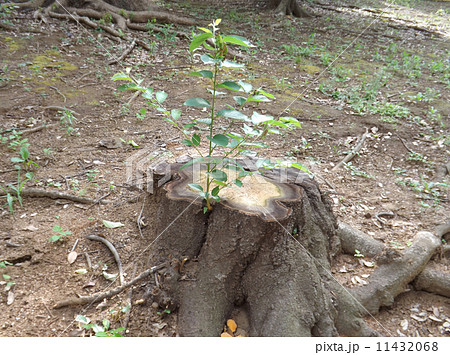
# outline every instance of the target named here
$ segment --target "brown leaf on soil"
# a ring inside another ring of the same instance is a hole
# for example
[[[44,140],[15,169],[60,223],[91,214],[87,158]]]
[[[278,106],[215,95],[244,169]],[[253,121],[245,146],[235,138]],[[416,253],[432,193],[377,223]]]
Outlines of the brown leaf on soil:
[[[223,332],[221,335],[221,337],[232,337],[232,335],[231,335],[227,332]]]
[[[67,257],[69,264],[70,264],[74,263],[77,258],[78,255],[77,252],[73,251],[69,253]]]

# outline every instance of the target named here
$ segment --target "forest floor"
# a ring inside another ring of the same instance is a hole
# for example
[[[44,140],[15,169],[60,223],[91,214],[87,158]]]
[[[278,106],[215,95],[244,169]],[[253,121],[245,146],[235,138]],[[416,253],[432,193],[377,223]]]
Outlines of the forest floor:
[[[182,109],[186,122],[201,112],[182,105],[189,98],[206,96],[205,82],[187,73],[201,67],[198,58],[188,55],[189,40],[175,36],[171,30],[190,32],[195,29],[160,25],[160,31],[130,33],[148,44],[150,51],[137,47],[119,64],[107,65],[111,55],[119,56],[130,42],[112,40],[107,34],[53,18],[46,24],[35,21],[30,13],[13,13],[0,18],[24,30],[8,31],[0,28],[0,187],[32,187],[110,202],[91,205],[62,199],[24,197],[22,202],[0,198],[0,274],[0,336],[86,336],[93,333],[80,326],[83,321],[98,326],[107,326],[110,335],[127,321],[125,336],[177,336],[176,312],[168,313],[148,298],[149,281],[145,279],[111,299],[89,305],[53,309],[54,304],[73,295],[87,295],[119,285],[107,280],[118,268],[106,245],[85,238],[89,233],[103,236],[113,243],[121,258],[127,281],[148,268],[147,259],[152,241],[146,238],[146,229],[152,228],[151,215],[140,219],[145,193],[132,185],[137,173],[129,167],[145,170],[163,159],[171,161],[184,154],[196,154],[184,146],[176,130],[166,124],[155,110],[144,113],[145,101],[131,92],[120,92],[110,77],[128,68],[147,85],[168,93],[166,107]],[[245,36],[256,46],[244,51],[246,67],[225,72],[225,79],[242,79],[275,95],[275,101],[259,105],[267,115],[296,117],[303,128],[268,138],[270,148],[259,153],[266,157],[297,161],[314,173],[321,189],[330,195],[337,218],[395,248],[406,249],[418,231],[432,229],[450,216],[449,191],[450,178],[443,167],[449,162],[450,140],[450,2],[398,1],[389,7],[384,1],[320,1],[307,5],[318,17],[299,19],[274,16],[257,1],[242,6],[228,0],[219,10],[206,1],[178,2],[165,2],[171,10],[196,19],[202,27],[217,18],[222,18],[221,32]],[[374,328],[390,336],[450,336],[443,324],[450,321],[450,299],[410,289],[396,299],[394,306],[366,319]],[[371,272],[367,258],[345,255],[337,259],[332,271],[344,286],[357,287]],[[358,155],[344,167],[332,171],[367,130],[368,136]],[[78,257],[71,264],[67,257],[74,247]],[[103,221],[121,222],[113,228]],[[27,28],[39,29],[42,33],[28,32]],[[62,111],[54,106],[75,111]]]

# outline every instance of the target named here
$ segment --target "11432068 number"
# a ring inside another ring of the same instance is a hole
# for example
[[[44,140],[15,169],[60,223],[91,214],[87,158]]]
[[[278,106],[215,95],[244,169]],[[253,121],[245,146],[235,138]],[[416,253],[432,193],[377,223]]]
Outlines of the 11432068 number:
[[[426,352],[431,351],[438,351],[438,342],[429,342],[411,341],[405,342],[377,342],[377,351],[415,351],[417,352],[422,351]]]

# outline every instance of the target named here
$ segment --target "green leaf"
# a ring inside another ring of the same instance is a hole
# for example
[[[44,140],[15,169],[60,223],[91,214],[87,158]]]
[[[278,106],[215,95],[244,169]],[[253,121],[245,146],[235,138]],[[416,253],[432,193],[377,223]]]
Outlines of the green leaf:
[[[191,141],[188,139],[184,139],[180,142],[183,144],[187,146],[191,146],[193,145],[192,141]]]
[[[211,79],[213,79],[213,73],[211,71],[207,70],[201,70],[197,72],[193,72],[189,73],[189,75],[199,77],[203,77]]]
[[[207,33],[212,33],[209,29],[201,27],[196,27],[199,29]]]
[[[202,98],[192,98],[190,99],[189,99],[183,104],[187,106],[200,107],[210,107],[211,105],[208,101]]]
[[[293,167],[306,172],[310,174],[311,172],[305,167],[297,163],[293,163],[292,162],[291,167]]]
[[[261,148],[267,148],[267,145],[265,143],[261,142],[257,142],[245,143],[246,142],[242,143],[242,146],[252,147]]]
[[[216,19],[214,23],[214,27],[215,25],[216,27],[220,24],[222,20],[220,19]]]
[[[53,232],[61,232],[62,230],[62,229],[59,225],[55,225],[52,229]]]
[[[118,90],[120,91],[124,91],[132,89],[136,89],[136,84],[134,83],[126,83],[128,84],[124,84],[117,87]]]
[[[195,191],[201,192],[203,191],[203,187],[201,185],[197,184],[188,184],[189,187]]]
[[[218,134],[211,138],[209,137],[207,138],[215,144],[219,146],[225,147],[228,145],[229,139],[228,137],[222,134]]]
[[[124,225],[123,223],[119,222],[111,222],[113,221],[102,220],[103,223],[106,228],[115,229],[113,228],[123,227]]]
[[[212,58],[211,56],[207,54],[203,54],[200,58],[204,64],[212,64],[219,63],[220,61],[220,60]]]
[[[204,118],[206,119],[197,119],[196,122],[202,123],[207,125],[210,126],[212,122],[213,121],[209,118]]]
[[[301,128],[301,123],[296,119],[292,117],[280,117],[280,121],[286,122],[294,125],[299,128]]]
[[[263,95],[255,95],[248,98],[248,101],[261,102],[270,102],[271,100],[265,96]]]
[[[268,93],[261,89],[258,89],[257,92],[259,94],[266,96],[266,97],[271,99],[275,99],[275,98],[272,94]]]
[[[251,84],[247,83],[244,82],[240,80],[239,82],[238,80],[238,84],[241,86],[245,93],[250,93],[253,88]]]
[[[197,133],[195,134],[194,134],[192,138],[192,142],[194,146],[198,146],[200,144],[201,138]]]
[[[249,125],[243,124],[243,130],[246,135],[255,136],[260,135],[261,131],[248,126]]]
[[[245,47],[249,47],[250,46],[250,42],[246,39],[243,37],[235,35],[229,35],[231,36],[226,36],[222,38],[223,42],[228,43],[234,44]]]
[[[233,181],[235,185],[236,184],[238,187],[242,187],[243,184],[241,180],[237,179]]]
[[[211,192],[211,193],[213,196],[217,196],[219,194],[220,190],[220,186],[216,186]]]
[[[239,96],[234,96],[233,99],[241,106],[242,106],[246,103],[247,99],[245,97]]]
[[[248,120],[248,116],[236,110],[230,109],[224,109],[217,112],[217,116],[221,116],[238,120]]]
[[[23,163],[24,161],[24,160],[18,157],[13,157],[12,159],[11,157],[11,162],[16,163]]]
[[[258,125],[267,121],[272,120],[273,120],[273,116],[269,115],[262,115],[255,111],[252,115],[251,120],[253,124]]]
[[[225,182],[226,180],[227,182],[227,174],[223,171],[216,169],[215,169],[210,172],[211,176],[216,180]]]
[[[227,81],[222,83],[216,86],[220,88],[225,88],[229,90],[235,91],[239,91],[241,90],[241,86],[234,82],[230,81]]]
[[[244,67],[244,64],[234,62],[232,61],[226,60],[222,62],[222,66],[228,68],[239,68]]]
[[[186,130],[196,126],[198,124],[194,122],[193,123],[189,123],[183,126],[183,129]]]
[[[271,125],[272,125],[284,128],[288,128],[288,126],[286,124],[276,120],[269,120],[265,122],[266,124]]]
[[[111,80],[115,81],[120,80],[133,81],[128,75],[122,72],[114,74]]]
[[[174,120],[178,120],[180,118],[181,114],[181,110],[177,109],[172,109],[171,111],[171,115]]]
[[[205,32],[193,38],[189,47],[189,51],[193,51],[200,46],[204,42],[208,39],[214,36],[213,35],[211,32]]]
[[[163,91],[160,91],[156,92],[155,96],[157,100],[160,104],[163,103],[168,96],[169,95],[165,92]]]
[[[152,99],[153,97],[153,89],[149,87],[150,88],[146,88],[144,92],[143,92],[141,96],[146,99]]]

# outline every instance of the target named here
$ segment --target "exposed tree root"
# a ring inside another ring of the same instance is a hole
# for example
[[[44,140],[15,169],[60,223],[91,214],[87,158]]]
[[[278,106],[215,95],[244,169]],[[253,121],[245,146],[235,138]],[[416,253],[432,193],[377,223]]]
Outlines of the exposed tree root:
[[[431,233],[427,232],[418,232],[412,245],[406,249],[402,255],[392,260],[386,264],[380,265],[368,279],[368,285],[362,286],[351,290],[353,294],[371,314],[377,314],[381,306],[392,306],[395,297],[405,291],[407,285],[417,277],[423,270],[430,259],[441,244],[440,239]]]
[[[297,0],[275,0],[271,2],[276,5],[278,2],[278,5],[276,6],[275,13],[279,15],[291,15],[297,17],[312,17],[312,15],[303,8],[302,7],[298,5]]]
[[[339,227],[337,233],[340,239],[342,251],[347,254],[353,255],[356,249],[366,256],[371,257],[375,257],[381,255],[385,248],[384,244],[380,241],[374,239],[368,235],[358,230],[354,229],[347,224],[339,220]]]
[[[120,285],[124,285],[124,281],[123,270],[121,260],[119,255],[116,249],[113,244],[106,239],[102,237],[95,235],[90,235],[86,236],[87,239],[101,242],[106,245],[113,255],[117,265],[119,271],[119,275]]]
[[[421,290],[436,294],[450,298],[450,274],[446,273],[436,270],[428,264],[419,276],[414,280],[413,285],[416,290]]]

